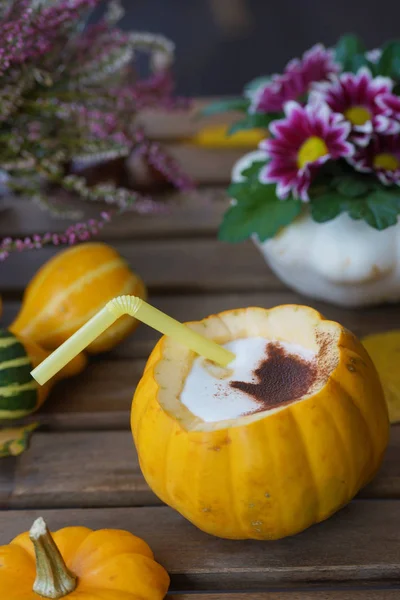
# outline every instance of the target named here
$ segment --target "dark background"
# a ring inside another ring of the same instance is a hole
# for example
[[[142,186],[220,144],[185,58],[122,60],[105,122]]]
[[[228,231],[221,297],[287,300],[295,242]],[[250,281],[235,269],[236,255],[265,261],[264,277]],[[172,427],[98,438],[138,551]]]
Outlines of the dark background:
[[[122,27],[162,33],[175,41],[177,47],[175,71],[179,93],[198,96],[205,95],[237,94],[248,80],[259,75],[280,71],[290,58],[301,55],[305,49],[320,41],[328,45],[333,44],[342,33],[351,32],[359,34],[370,49],[390,38],[400,38],[400,0],[187,0],[124,0],[126,14]]]

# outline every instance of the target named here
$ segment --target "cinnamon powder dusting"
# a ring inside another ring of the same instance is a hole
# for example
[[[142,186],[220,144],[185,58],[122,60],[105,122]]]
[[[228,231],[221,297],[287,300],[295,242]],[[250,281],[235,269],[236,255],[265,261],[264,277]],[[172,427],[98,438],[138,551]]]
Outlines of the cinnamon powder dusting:
[[[258,382],[254,383],[235,381],[230,383],[231,387],[239,390],[253,397],[259,405],[257,412],[268,410],[294,401],[306,395],[317,379],[317,361],[306,361],[297,355],[287,353],[279,342],[271,342],[266,345],[267,356],[254,371],[254,375]]]

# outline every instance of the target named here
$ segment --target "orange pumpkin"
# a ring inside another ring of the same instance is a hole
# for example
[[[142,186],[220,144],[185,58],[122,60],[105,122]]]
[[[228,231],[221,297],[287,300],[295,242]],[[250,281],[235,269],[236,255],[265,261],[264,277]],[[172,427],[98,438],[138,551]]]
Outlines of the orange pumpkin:
[[[122,294],[136,295],[143,298],[147,295],[143,282],[129,267],[125,260],[111,247],[102,243],[85,243],[64,250],[47,262],[36,274],[25,291],[22,308],[18,316],[9,328],[14,333],[35,342],[45,348],[52,350],[58,347],[102,308],[110,299]],[[87,348],[89,353],[107,352],[134,330],[138,322],[127,315],[120,319]]]
[[[307,395],[274,409],[220,422],[206,422],[192,414],[180,401],[180,394],[194,358],[194,353],[164,336],[151,354],[133,399],[131,423],[142,471],[149,486],[163,500],[202,530],[220,537],[238,539],[275,539],[294,534],[328,517],[348,502],[373,478],[381,463],[389,436],[388,413],[382,389],[372,361],[359,341],[339,324],[326,320],[312,308],[299,306],[281,306],[270,310],[251,308],[225,312],[190,324],[193,329],[219,343],[226,343],[235,339],[258,336],[271,340],[298,344],[318,353],[317,372],[322,375],[319,386]]]
[[[71,527],[62,529],[51,535],[41,517],[34,524],[30,532],[19,535],[9,545],[0,547],[0,597],[5,600],[40,600],[44,598],[66,598],[66,600],[92,600],[96,599],[109,600],[163,600],[169,585],[169,576],[163,567],[156,562],[149,546],[141,539],[125,531],[115,530],[103,530],[93,531],[85,527]]]

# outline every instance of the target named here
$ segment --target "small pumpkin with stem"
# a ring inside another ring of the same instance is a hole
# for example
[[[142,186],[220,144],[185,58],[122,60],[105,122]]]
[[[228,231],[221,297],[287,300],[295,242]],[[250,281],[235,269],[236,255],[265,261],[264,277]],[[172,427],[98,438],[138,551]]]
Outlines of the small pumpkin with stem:
[[[85,527],[68,527],[51,534],[42,518],[35,521],[30,531],[17,536],[9,545],[0,546],[0,597],[9,600],[41,600],[45,599],[92,600],[99,598],[103,600],[162,600],[167,592],[169,585],[169,577],[165,569],[155,561],[153,553],[146,542],[126,531],[107,529],[95,531]]]

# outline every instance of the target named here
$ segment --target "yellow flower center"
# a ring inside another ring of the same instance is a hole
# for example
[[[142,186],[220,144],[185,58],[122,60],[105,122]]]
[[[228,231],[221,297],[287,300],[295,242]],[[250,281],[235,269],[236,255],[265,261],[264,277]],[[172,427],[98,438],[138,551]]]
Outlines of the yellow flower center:
[[[382,154],[377,154],[374,158],[373,162],[373,166],[378,169],[383,169],[389,171],[394,171],[400,167],[400,162],[398,158],[394,155],[389,153],[380,153]]]
[[[372,116],[371,112],[367,108],[363,106],[356,106],[351,107],[345,111],[345,117],[354,125],[364,125],[367,121],[371,120]]]
[[[298,153],[297,160],[298,167],[302,168],[306,165],[315,161],[321,157],[328,154],[328,149],[323,139],[316,136],[312,136],[305,141],[301,146]]]

